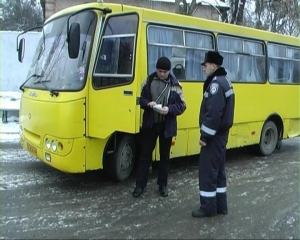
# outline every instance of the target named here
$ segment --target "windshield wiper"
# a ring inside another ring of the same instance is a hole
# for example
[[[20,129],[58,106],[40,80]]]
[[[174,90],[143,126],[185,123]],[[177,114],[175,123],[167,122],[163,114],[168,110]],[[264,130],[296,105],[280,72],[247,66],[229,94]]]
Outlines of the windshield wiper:
[[[52,80],[38,80],[34,81],[34,84],[46,82],[50,82]],[[42,75],[41,77],[43,77]]]
[[[45,81],[40,80],[36,80],[34,83],[34,84],[41,83],[43,84],[46,89],[47,90],[49,91],[51,96],[56,95],[54,96],[58,96],[59,94],[59,92],[54,90],[49,89],[44,83],[45,82],[50,81],[52,80],[43,80]],[[44,77],[44,75],[36,74],[32,74],[19,88],[23,93],[24,91],[24,85],[33,77],[39,78]]]
[[[33,77],[39,78],[44,76],[42,75],[37,74],[33,74],[26,80],[25,81],[19,88],[23,93],[24,91],[24,85]]]
[[[44,82],[49,82],[52,80],[44,80],[42,81],[41,79],[36,81],[35,80],[34,84],[41,83],[42,83],[42,84],[46,89],[47,90],[49,91],[51,96],[53,97],[54,94],[56,97],[60,94],[59,93],[58,91],[49,89]]]

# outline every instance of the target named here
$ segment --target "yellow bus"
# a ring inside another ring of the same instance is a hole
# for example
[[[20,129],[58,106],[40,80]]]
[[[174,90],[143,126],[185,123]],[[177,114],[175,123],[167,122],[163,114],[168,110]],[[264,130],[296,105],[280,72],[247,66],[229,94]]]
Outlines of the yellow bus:
[[[217,49],[224,57],[224,66],[235,89],[236,101],[234,124],[230,132],[228,148],[251,146],[263,155],[271,155],[276,148],[280,148],[282,139],[299,136],[299,42],[297,38],[204,19],[119,4],[101,3],[94,2],[67,8],[55,14],[42,25],[41,37],[26,80],[20,87],[22,92],[20,111],[20,139],[22,147],[53,168],[70,173],[80,173],[92,170],[104,169],[112,179],[119,181],[126,180],[132,171],[139,147],[139,134],[142,112],[139,106],[141,84],[148,74],[154,71],[156,60],[161,56],[168,56],[172,62],[172,73],[181,81],[187,106],[185,113],[178,117],[178,135],[173,139],[170,158],[199,154],[200,149],[198,144],[199,134],[198,114],[202,97],[202,89],[205,78],[200,64],[203,60],[205,52]],[[22,39],[18,35],[17,44],[19,61],[23,60],[26,35]],[[159,161],[159,153],[157,147],[153,153],[153,161]]]

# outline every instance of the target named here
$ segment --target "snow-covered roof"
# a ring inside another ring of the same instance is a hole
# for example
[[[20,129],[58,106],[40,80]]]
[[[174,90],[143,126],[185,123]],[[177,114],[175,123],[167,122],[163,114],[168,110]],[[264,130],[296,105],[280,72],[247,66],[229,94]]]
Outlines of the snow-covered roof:
[[[197,3],[204,5],[212,5],[216,7],[221,7],[226,8],[230,7],[225,3],[219,0],[196,0],[196,4]],[[164,2],[175,3],[175,0],[151,0],[149,1]],[[191,0],[186,0],[187,3],[191,3],[193,1]]]

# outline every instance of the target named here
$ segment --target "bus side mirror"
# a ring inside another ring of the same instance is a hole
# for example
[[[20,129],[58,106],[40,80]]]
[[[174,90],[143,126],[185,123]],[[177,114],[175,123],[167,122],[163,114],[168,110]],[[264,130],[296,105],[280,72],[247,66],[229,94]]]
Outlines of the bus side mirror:
[[[69,56],[71,59],[75,59],[77,58],[79,54],[80,38],[80,24],[76,22],[75,22],[73,23],[72,23],[69,30],[68,31],[67,37],[68,47],[68,52]]]
[[[18,51],[18,58],[19,62],[21,62],[22,64],[23,60],[25,51],[25,40],[26,39],[22,38],[19,43],[17,51]]]

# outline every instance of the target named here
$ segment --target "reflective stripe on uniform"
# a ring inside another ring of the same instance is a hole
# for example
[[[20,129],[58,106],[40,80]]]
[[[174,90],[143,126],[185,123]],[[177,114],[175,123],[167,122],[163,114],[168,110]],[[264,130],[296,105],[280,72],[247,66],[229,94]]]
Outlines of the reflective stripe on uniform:
[[[232,95],[233,93],[234,95],[234,93],[233,89],[231,89],[225,92],[225,94],[226,98]]]
[[[201,130],[202,130],[206,133],[210,135],[215,135],[216,134],[216,130],[206,127],[203,123],[201,126]]]
[[[215,197],[216,195],[216,191],[211,192],[201,191],[200,189],[200,196],[207,197]]]
[[[221,187],[223,188],[217,188],[217,193],[226,193],[226,189],[227,191],[226,187]]]

